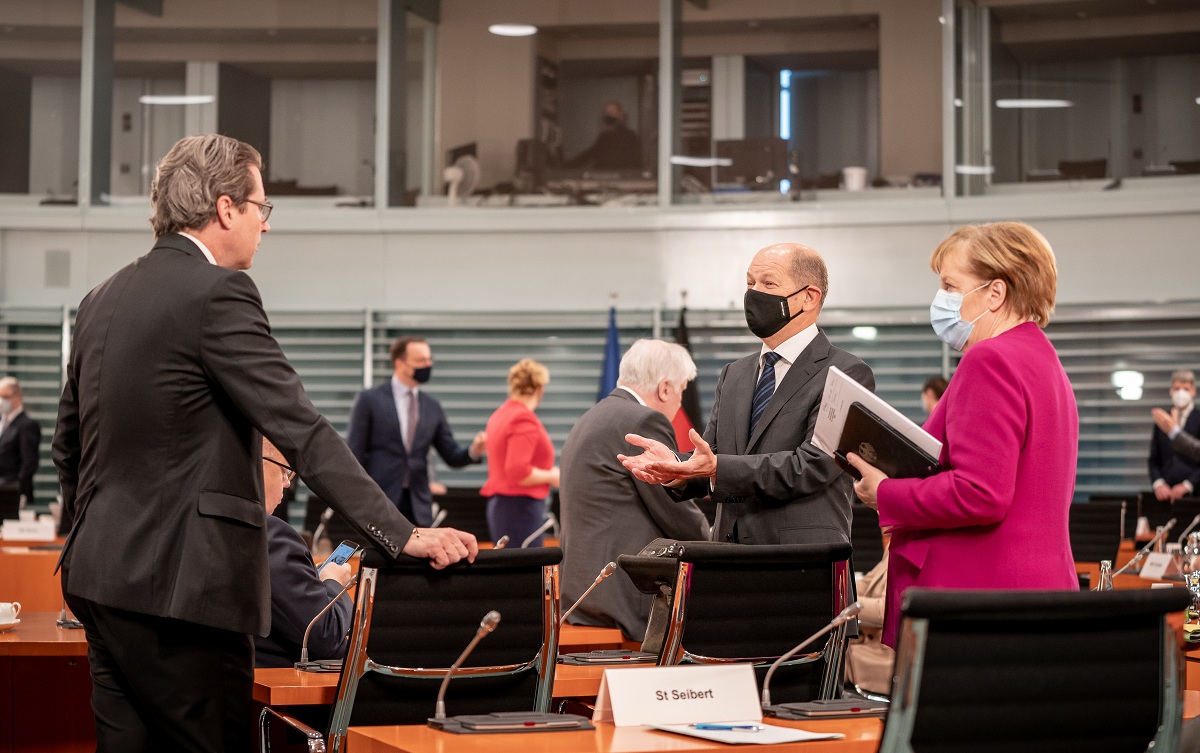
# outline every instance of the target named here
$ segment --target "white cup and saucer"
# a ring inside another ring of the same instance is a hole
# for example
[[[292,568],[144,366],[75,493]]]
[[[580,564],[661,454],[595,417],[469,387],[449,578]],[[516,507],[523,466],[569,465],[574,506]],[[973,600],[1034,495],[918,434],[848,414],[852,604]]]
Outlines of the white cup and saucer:
[[[15,627],[21,622],[17,617],[21,610],[21,606],[19,602],[0,602],[0,633]]]

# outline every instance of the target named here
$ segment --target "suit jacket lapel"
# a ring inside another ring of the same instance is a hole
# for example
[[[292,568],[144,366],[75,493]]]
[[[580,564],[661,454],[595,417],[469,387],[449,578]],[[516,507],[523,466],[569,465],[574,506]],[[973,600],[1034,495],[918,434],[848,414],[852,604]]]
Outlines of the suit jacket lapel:
[[[761,416],[753,434],[749,438],[748,448],[753,448],[770,423],[780,411],[807,382],[820,371],[820,363],[828,357],[830,343],[824,334],[818,331],[816,338],[805,349],[791,366],[779,387],[776,390]],[[745,424],[749,423],[749,412]]]
[[[749,425],[753,395],[755,389],[758,363],[758,354],[738,360],[732,364],[726,377],[726,382],[737,386],[732,396],[736,454],[746,454],[749,441]]]

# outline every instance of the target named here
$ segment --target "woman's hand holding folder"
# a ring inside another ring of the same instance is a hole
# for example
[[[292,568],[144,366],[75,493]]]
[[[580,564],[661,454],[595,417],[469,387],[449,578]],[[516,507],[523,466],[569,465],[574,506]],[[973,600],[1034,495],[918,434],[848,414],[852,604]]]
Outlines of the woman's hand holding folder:
[[[848,453],[846,459],[861,475],[861,479],[854,484],[854,490],[857,497],[865,504],[873,509],[877,509],[877,490],[881,482],[889,477],[877,468],[871,465],[854,453]]]

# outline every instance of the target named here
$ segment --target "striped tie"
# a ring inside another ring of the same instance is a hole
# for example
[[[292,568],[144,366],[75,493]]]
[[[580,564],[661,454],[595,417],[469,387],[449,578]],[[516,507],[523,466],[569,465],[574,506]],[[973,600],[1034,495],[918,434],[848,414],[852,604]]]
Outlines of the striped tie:
[[[763,357],[763,367],[752,400],[752,409],[750,427],[750,433],[753,434],[759,420],[771,398],[776,387],[774,366],[781,356],[774,352],[767,352]]]

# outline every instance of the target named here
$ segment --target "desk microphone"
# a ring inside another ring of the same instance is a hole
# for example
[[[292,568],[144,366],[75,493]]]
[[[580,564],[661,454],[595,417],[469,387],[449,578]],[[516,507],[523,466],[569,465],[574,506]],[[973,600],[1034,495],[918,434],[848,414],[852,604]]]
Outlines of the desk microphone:
[[[303,671],[320,672],[332,671],[327,667],[318,662],[310,662],[307,645],[311,631],[316,624],[321,618],[357,580],[352,578],[346,585],[342,587],[332,600],[317,614],[307,626],[302,640],[300,660],[294,665],[295,669]]]
[[[1168,521],[1166,525],[1159,527],[1155,535],[1138,553],[1119,569],[1112,574],[1114,577],[1123,573],[1143,560],[1150,552],[1166,535],[1177,522],[1177,518],[1173,518]]]
[[[68,617],[68,612],[64,597],[62,601],[62,607],[59,618],[57,619],[56,623],[59,628],[70,629],[83,629],[84,625],[76,619]]]
[[[1177,544],[1182,546],[1188,535],[1200,522],[1200,513],[1193,518],[1193,519],[1177,540]]]
[[[862,609],[861,601],[855,601],[847,607],[830,621],[827,625],[781,656],[770,666],[764,678],[761,700],[761,704],[764,709],[771,705],[769,687],[773,674],[780,665],[817,639],[856,616]]]
[[[502,549],[506,547],[510,540],[510,536],[506,534],[496,541],[494,545],[493,549],[496,550]]]
[[[444,697],[450,680],[454,674],[483,637],[494,630],[501,618],[499,611],[491,610],[484,616],[475,635],[447,672],[440,686],[435,707],[435,719],[442,720],[446,718]]]
[[[555,526],[557,522],[552,515],[548,515],[546,521],[523,541],[520,548],[528,548],[531,543],[538,537],[545,533]]]
[[[616,563],[610,561],[600,572],[589,587],[585,591],[560,618],[559,623],[560,628],[565,623],[566,619],[583,601],[596,587],[613,573],[617,567]]]
[[[441,508],[435,517],[429,528],[438,528],[446,519],[449,513],[448,509]]]
[[[312,542],[314,548],[324,532],[328,523],[334,514],[334,509],[328,506],[319,518],[318,524],[314,530]]]

